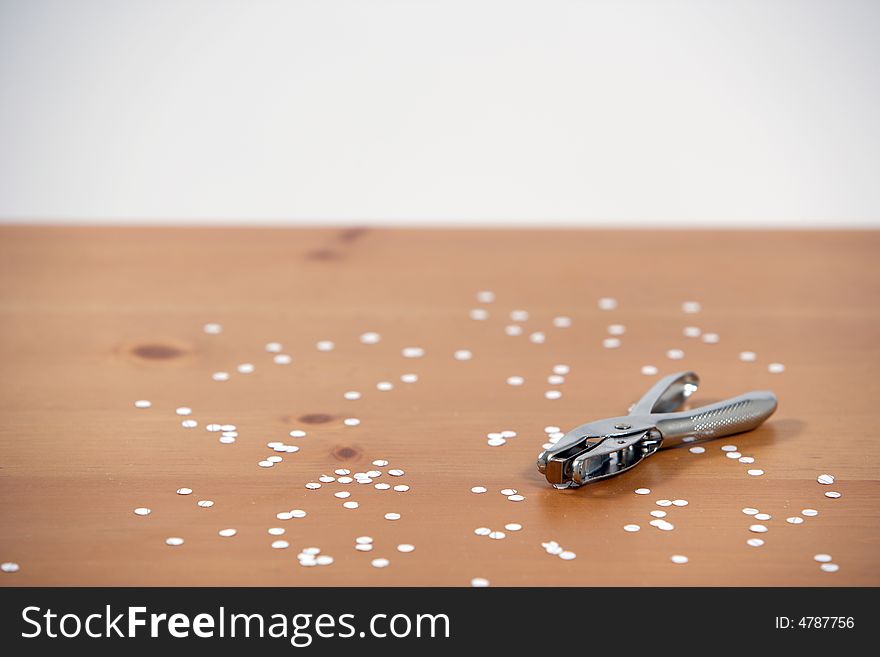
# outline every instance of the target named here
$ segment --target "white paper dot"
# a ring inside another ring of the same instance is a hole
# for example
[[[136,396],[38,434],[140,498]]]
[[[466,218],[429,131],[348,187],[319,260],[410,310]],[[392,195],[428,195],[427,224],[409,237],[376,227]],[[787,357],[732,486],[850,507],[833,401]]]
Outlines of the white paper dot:
[[[134,508],[134,513],[139,516],[146,516],[150,514],[151,513],[151,509],[144,507]]]
[[[292,361],[292,357],[287,354],[276,354],[273,359],[274,363],[280,365],[289,365]]]
[[[739,359],[744,362],[754,362],[756,359],[756,353],[751,351],[744,351],[739,353]]]
[[[649,512],[652,517],[657,518],[664,518],[668,515],[667,512],[659,509],[656,509]]]
[[[237,530],[232,528],[224,529],[219,530],[218,534],[222,537],[231,537],[237,535]]]
[[[748,507],[741,509],[744,514],[753,516],[759,513],[759,510],[755,508],[749,507]]]
[[[800,524],[804,523],[804,519],[801,517],[797,516],[794,516],[786,518],[786,522],[790,523],[791,524]]]
[[[528,311],[522,310],[514,310],[510,312],[510,318],[512,321],[519,322],[527,321],[529,319],[529,315]]]
[[[385,514],[384,517],[386,520],[393,521],[399,520],[402,516],[398,513],[391,512]]]
[[[817,479],[818,483],[825,485],[829,485],[835,482],[834,476],[827,474],[821,474]]]
[[[200,507],[201,508],[210,508],[214,506],[214,501],[210,500],[199,500],[196,505]]]
[[[754,524],[749,526],[749,530],[755,533],[764,533],[768,531],[767,526],[760,524]]]
[[[212,335],[220,334],[222,331],[222,326],[218,323],[206,323],[203,327],[204,333]]]
[[[280,352],[283,348],[282,344],[278,342],[269,342],[264,347],[267,352],[272,353],[276,353]]]
[[[506,380],[507,384],[513,386],[521,386],[524,382],[524,378],[520,376],[509,376]]]
[[[371,561],[371,565],[376,568],[384,568],[390,565],[390,561],[385,558],[376,558]]]
[[[715,344],[719,342],[720,338],[718,334],[713,332],[708,332],[703,334],[701,338],[704,343],[709,344]]]
[[[476,577],[471,580],[471,587],[489,587],[490,583],[488,579],[479,577]]]
[[[182,487],[178,489],[177,488],[176,493],[180,495],[188,495],[192,493],[192,489],[186,487]]]
[[[765,472],[761,469],[750,469],[746,472],[751,476],[762,476]]]
[[[820,553],[813,556],[814,560],[821,563],[827,563],[832,561],[832,555]]]
[[[572,321],[570,317],[566,316],[558,316],[553,318],[552,323],[554,327],[559,328],[567,328],[572,325]]]
[[[679,360],[684,358],[684,351],[680,349],[669,349],[666,353],[667,358],[673,360]]]
[[[408,358],[419,358],[424,356],[425,350],[420,347],[407,347],[402,350],[403,357]]]
[[[700,312],[701,308],[701,304],[696,301],[685,301],[682,305],[682,311],[685,313],[692,314]]]
[[[695,326],[686,326],[683,330],[683,336],[690,338],[695,338],[700,336],[702,332],[700,328]]]
[[[485,527],[479,527],[474,530],[475,534],[479,536],[487,536],[491,533],[492,529]]]
[[[165,541],[166,544],[170,546],[179,546],[184,544],[184,539],[179,537],[168,537]]]
[[[620,339],[614,337],[611,337],[603,339],[602,344],[604,348],[609,349],[615,349],[620,347],[621,343]]]
[[[523,495],[519,494],[515,494],[507,497],[508,500],[514,502],[520,502],[524,500],[525,498]]]
[[[683,507],[688,505],[690,503],[686,500],[682,499],[675,499],[677,500],[673,500],[672,504],[677,507]]]
[[[522,525],[518,523],[508,523],[505,525],[505,529],[509,531],[519,531],[522,529]]]
[[[397,550],[402,553],[410,553],[415,550],[415,546],[411,544],[403,543],[397,546]]]
[[[480,308],[469,310],[469,317],[474,320],[479,321],[483,321],[488,319],[489,315],[487,310]]]
[[[781,363],[770,363],[768,366],[768,372],[776,374],[781,373],[785,371],[785,366]]]
[[[0,571],[7,573],[17,573],[20,569],[20,564],[13,562],[5,562],[0,565]]]
[[[546,335],[542,332],[538,331],[530,334],[529,339],[531,343],[538,344],[543,344],[546,340]]]
[[[408,373],[401,375],[400,380],[405,383],[414,383],[418,381],[418,375],[413,373]]]
[[[671,500],[665,499],[661,499],[656,501],[657,506],[666,507],[672,506],[673,502]]]
[[[477,292],[476,297],[477,301],[481,303],[490,303],[494,302],[496,297],[494,292],[487,290],[484,290]]]
[[[839,565],[832,563],[824,563],[820,565],[820,569],[825,572],[829,572],[830,573],[839,571]]]
[[[773,517],[771,515],[767,513],[763,513],[759,512],[759,513],[754,514],[754,518],[758,520],[763,521],[769,520]]]
[[[841,493],[834,491],[829,491],[825,493],[825,496],[832,499],[836,499],[841,497]]]
[[[572,560],[576,558],[576,554],[574,552],[570,551],[563,551],[558,555],[560,559],[567,560]]]
[[[545,391],[544,395],[546,399],[551,400],[559,400],[562,396],[562,392],[558,390],[552,389],[554,390],[549,390]]]
[[[496,540],[500,540],[504,539],[507,535],[503,532],[499,531],[491,531],[488,535],[490,539]]]
[[[598,300],[598,308],[601,310],[613,310],[617,308],[618,304],[617,300],[613,298],[607,297],[603,297]]]
[[[764,545],[764,540],[759,538],[749,538],[746,542],[749,546],[754,547],[759,547]]]
[[[704,447],[700,446],[689,447],[689,452],[696,454],[702,454],[706,451]]]
[[[326,352],[333,350],[335,346],[334,342],[327,340],[321,340],[316,343],[316,347],[318,351]]]
[[[686,564],[689,560],[687,556],[681,555],[672,555],[670,558],[671,561],[676,564]]]
[[[456,350],[453,355],[456,360],[463,361],[472,360],[472,352],[468,350],[464,349]]]
[[[289,542],[286,540],[280,539],[272,542],[270,546],[274,549],[287,549],[289,546]]]
[[[509,325],[504,328],[506,334],[509,336],[518,336],[522,334],[523,330],[521,326],[517,325]]]
[[[249,374],[255,372],[255,366],[250,363],[241,363],[236,368],[239,373],[244,374]]]
[[[227,381],[229,378],[229,373],[221,371],[212,373],[212,379],[216,381]]]
[[[381,338],[380,334],[376,332],[366,332],[360,335],[360,339],[361,343],[366,344],[376,344],[380,342]]]
[[[650,376],[656,375],[658,372],[658,368],[652,365],[645,365],[641,367],[641,372],[643,375]]]
[[[627,524],[623,526],[624,531],[629,532],[635,532],[640,531],[640,526],[636,524]]]
[[[359,503],[355,501],[347,501],[343,503],[343,507],[347,509],[356,509],[359,507]]]
[[[646,495],[651,493],[651,489],[647,488],[639,488],[634,490],[634,493],[640,495]]]
[[[347,426],[355,426],[359,425],[361,421],[357,418],[346,418],[343,423]]]
[[[804,508],[801,512],[802,515],[808,517],[814,517],[818,515],[819,514],[818,510],[809,508],[805,509]]]
[[[148,400],[137,400],[133,403],[135,407],[141,409],[146,409],[151,407],[152,405],[150,401]]]

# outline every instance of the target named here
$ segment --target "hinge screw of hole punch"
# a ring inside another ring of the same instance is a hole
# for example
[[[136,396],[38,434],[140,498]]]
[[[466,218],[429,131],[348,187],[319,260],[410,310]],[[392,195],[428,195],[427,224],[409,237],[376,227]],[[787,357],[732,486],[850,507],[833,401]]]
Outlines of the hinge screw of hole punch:
[[[622,423],[618,423],[620,424],[616,424],[614,428],[620,430],[626,430],[631,428],[631,424]]]

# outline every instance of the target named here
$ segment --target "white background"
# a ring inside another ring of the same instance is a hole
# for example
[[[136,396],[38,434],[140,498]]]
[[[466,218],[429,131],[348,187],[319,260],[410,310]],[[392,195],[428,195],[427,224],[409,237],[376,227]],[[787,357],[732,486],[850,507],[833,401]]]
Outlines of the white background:
[[[613,0],[442,0],[316,0],[0,0],[0,220],[53,222],[318,223],[730,225],[880,226],[880,2],[865,0]]]

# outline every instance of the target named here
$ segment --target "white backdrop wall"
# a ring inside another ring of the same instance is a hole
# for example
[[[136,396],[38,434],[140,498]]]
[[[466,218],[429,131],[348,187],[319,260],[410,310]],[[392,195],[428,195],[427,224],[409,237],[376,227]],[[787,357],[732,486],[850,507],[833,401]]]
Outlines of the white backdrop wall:
[[[348,223],[509,225],[526,224],[880,226],[880,2],[869,0],[307,0],[0,0],[0,221],[12,222]]]

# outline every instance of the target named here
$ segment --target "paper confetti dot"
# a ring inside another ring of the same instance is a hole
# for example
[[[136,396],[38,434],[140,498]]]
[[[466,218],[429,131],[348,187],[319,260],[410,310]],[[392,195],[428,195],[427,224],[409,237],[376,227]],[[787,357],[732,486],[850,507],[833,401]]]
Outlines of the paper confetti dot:
[[[151,407],[152,405],[150,401],[148,400],[137,400],[133,403],[135,407],[141,409],[146,409]]]

